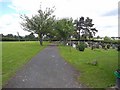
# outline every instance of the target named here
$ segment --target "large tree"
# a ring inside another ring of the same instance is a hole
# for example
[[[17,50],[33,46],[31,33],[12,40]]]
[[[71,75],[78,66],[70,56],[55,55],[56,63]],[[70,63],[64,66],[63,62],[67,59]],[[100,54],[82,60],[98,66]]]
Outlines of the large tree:
[[[54,17],[56,16],[52,15],[54,11],[53,7],[52,9],[50,8],[46,8],[46,9],[44,12],[41,8],[41,6],[39,10],[38,9],[38,14],[33,16],[30,18],[29,17],[25,15],[21,15],[21,17],[23,20],[24,21],[20,24],[23,26],[23,30],[24,30],[34,33],[38,34],[39,39],[40,43],[40,45],[44,45],[43,44],[42,40],[43,41],[42,39],[45,34],[49,33],[50,29],[52,29],[52,24],[54,21]]]
[[[97,28],[92,27],[95,25],[91,22],[94,21],[88,17],[85,19],[83,18],[85,17],[80,17],[79,20],[77,18],[74,22],[76,26],[76,32],[77,32],[79,37],[78,38],[79,41],[81,36],[82,37],[87,38],[88,36],[89,39],[93,37],[94,35],[95,37],[95,33],[99,31],[95,29]]]
[[[75,28],[76,32],[77,33],[75,33],[77,37],[78,40],[80,40],[81,34],[81,30],[83,29],[84,21],[84,17],[82,17],[80,18],[75,20],[74,22],[76,29]]]
[[[73,33],[74,28],[73,19],[71,18],[66,19],[68,18],[66,18],[62,18],[64,19],[56,20],[55,29],[57,32],[56,33],[57,35],[56,36],[62,40],[63,40],[64,44],[65,45],[67,41]]]

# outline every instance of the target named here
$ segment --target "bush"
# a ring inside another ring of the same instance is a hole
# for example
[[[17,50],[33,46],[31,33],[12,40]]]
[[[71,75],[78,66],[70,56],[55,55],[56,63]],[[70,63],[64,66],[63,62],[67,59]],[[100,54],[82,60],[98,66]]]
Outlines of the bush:
[[[82,42],[78,45],[77,46],[76,48],[80,51],[84,51],[86,46],[86,44]]]
[[[106,44],[105,46],[104,42],[102,45],[101,43],[102,49],[105,49]]]
[[[110,50],[110,44],[109,44],[106,46],[108,50],[109,48]]]
[[[105,36],[104,39],[105,42],[111,42],[112,41],[110,37]]]
[[[118,45],[117,51],[120,51],[120,45]]]
[[[2,37],[2,41],[20,41],[18,39],[6,37]]]

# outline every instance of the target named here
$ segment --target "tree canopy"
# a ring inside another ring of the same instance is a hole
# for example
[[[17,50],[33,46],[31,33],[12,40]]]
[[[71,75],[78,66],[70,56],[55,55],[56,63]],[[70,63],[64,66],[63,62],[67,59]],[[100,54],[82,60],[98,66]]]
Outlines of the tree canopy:
[[[95,25],[91,22],[94,21],[88,17],[85,19],[84,17],[80,17],[80,18],[75,20],[74,23],[76,27],[76,31],[79,37],[78,38],[80,41],[80,37],[88,38],[86,37],[90,38],[89,39],[93,37],[94,35],[95,37],[95,33],[99,31],[97,29],[93,27]]]
[[[53,15],[54,9],[55,8],[50,9],[52,8],[47,8],[45,9],[47,10],[43,11],[40,6],[40,9],[38,10],[38,14],[35,15],[30,18],[29,17],[25,15],[21,15],[21,17],[23,21],[21,24],[23,28],[23,30],[29,31],[29,32],[38,34],[39,42],[40,40],[40,45],[44,45],[42,44],[43,38],[43,36],[45,36],[51,40],[55,38],[61,40],[63,40],[64,44],[66,44],[67,40],[72,36],[78,39],[79,41],[81,36],[83,38],[86,38],[84,39],[89,38],[89,39],[91,38],[96,35],[94,34],[99,31],[95,29],[97,28],[92,27],[95,25],[91,22],[94,21],[88,17],[85,19],[84,17],[80,17],[79,19],[74,20],[74,23],[72,18],[66,18],[58,19],[60,20],[55,19],[55,15]]]
[[[74,26],[73,23],[73,19],[72,18],[68,19],[70,18],[66,19],[68,18],[62,18],[64,19],[57,20],[55,26],[55,28],[57,32],[57,37],[60,37],[62,41],[63,39],[64,43],[65,45],[66,43],[66,41],[71,37],[69,36],[73,35]]]
[[[23,15],[25,16],[21,15],[21,17],[23,20],[24,21],[20,24],[23,26],[23,30],[24,30],[38,34],[40,42],[40,45],[42,45],[42,40],[43,36],[49,32],[50,32],[50,31],[52,28],[52,23],[54,22],[54,18],[55,16],[51,14],[55,11],[53,9],[47,8],[46,9],[44,12],[41,8],[38,10],[38,14],[34,16],[32,16],[32,18],[27,17],[29,16]]]

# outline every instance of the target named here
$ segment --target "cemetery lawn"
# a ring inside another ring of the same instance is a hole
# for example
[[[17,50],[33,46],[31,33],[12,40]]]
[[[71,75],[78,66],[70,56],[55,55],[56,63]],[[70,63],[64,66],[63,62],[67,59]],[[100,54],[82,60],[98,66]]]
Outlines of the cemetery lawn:
[[[118,64],[118,51],[116,50],[111,49],[109,50],[98,49],[92,50],[90,48],[86,48],[84,52],[81,52],[71,47],[71,51],[70,48],[70,46],[59,46],[59,50],[62,57],[77,70],[81,73],[80,74],[78,78],[78,81],[84,85],[88,86],[87,87],[99,88],[103,87],[102,88],[110,87],[115,85],[115,77],[114,72],[118,67],[117,68]],[[97,60],[98,63],[99,64],[95,66],[90,63],[92,63]]]
[[[2,42],[2,79],[3,85],[14,75],[17,70],[18,70],[23,66],[34,56],[40,51],[44,49],[48,44],[48,42],[44,42],[44,44],[43,42],[44,46],[40,46],[38,41],[29,41],[27,42]]]

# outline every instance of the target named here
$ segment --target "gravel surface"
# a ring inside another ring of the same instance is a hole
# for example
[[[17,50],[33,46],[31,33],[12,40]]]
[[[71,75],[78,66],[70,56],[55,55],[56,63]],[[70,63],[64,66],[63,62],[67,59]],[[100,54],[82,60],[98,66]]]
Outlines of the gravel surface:
[[[58,51],[57,46],[53,45],[50,45],[41,52],[39,53],[34,57],[20,70],[16,72],[16,75],[11,78],[5,86],[4,88],[79,88],[83,87],[79,84],[78,83],[76,79],[77,75],[77,73],[70,65],[66,63],[62,57],[60,55]]]

